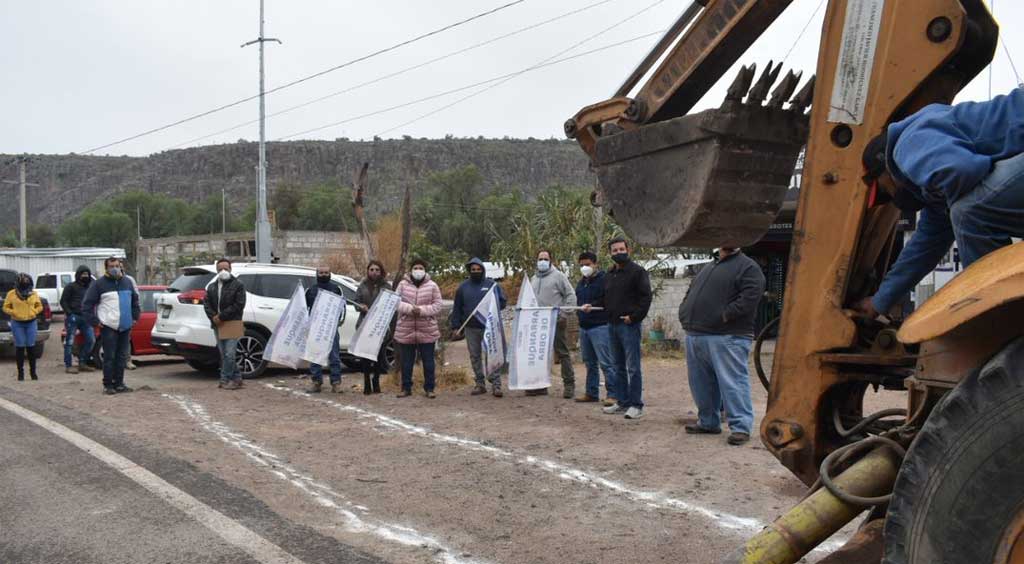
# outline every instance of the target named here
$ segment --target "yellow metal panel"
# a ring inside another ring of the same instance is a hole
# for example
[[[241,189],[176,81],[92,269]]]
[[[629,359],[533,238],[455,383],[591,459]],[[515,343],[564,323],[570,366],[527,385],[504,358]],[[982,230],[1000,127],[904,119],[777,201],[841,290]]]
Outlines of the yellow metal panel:
[[[1007,303],[1024,297],[1024,244],[1014,244],[993,252],[974,263],[942,288],[909,317],[898,332],[898,339],[905,343],[918,343],[941,336],[982,314]]]

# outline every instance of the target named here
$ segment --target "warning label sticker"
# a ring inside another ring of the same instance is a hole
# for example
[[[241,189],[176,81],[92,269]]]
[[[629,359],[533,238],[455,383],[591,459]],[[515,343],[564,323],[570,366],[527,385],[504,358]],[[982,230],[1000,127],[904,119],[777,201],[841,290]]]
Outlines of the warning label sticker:
[[[878,36],[885,0],[848,0],[846,8],[845,20],[835,79],[830,103],[829,122],[859,125],[863,120],[873,67]]]

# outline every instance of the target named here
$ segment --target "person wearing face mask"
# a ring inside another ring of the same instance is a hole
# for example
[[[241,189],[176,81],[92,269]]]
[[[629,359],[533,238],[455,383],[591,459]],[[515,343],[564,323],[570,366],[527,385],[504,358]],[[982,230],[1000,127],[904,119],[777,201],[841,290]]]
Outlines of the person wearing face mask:
[[[546,307],[571,307],[576,305],[576,296],[575,291],[565,274],[553,266],[551,253],[547,250],[539,250],[537,257],[537,272],[530,280],[539,306]],[[567,321],[570,314],[564,310],[559,313],[553,344],[555,356],[559,359],[561,375],[563,382],[563,398],[572,399],[575,394],[575,376],[567,339]],[[527,390],[525,395],[548,395],[548,388]]]
[[[82,312],[82,305],[86,292],[92,281],[91,269],[84,265],[80,265],[76,270],[74,282],[65,286],[60,299],[60,303],[65,314],[65,325],[66,333],[64,351],[64,361],[66,372],[72,374],[76,374],[80,372],[90,372],[94,369],[87,364],[93,350],[95,341],[95,334],[92,326],[90,326]],[[82,334],[83,342],[79,351],[77,366],[73,364],[72,355],[76,332]]]
[[[869,206],[892,202],[904,212],[920,212],[915,232],[883,279],[876,293],[853,304],[853,309],[870,318],[887,313],[909,293],[946,255],[955,240],[964,269],[985,255],[1012,243],[1012,238],[1024,238],[1024,88],[1017,88],[1008,95],[998,96],[987,102],[966,102],[955,105],[931,104],[903,120],[892,124],[879,136],[869,142],[863,154],[864,180],[871,190]]]
[[[343,297],[342,288],[331,280],[331,270],[327,265],[322,265],[317,268],[316,275],[316,283],[306,290],[305,297],[307,308],[311,310],[318,294],[322,291],[330,292]],[[331,393],[344,393],[341,384],[341,371],[340,348],[337,336],[337,329],[335,329],[331,349],[328,356],[330,372]],[[321,392],[323,381],[323,367],[315,363],[310,363],[310,384],[306,392],[312,394]],[[345,308],[342,308],[342,313],[338,323],[339,325],[344,319]]]
[[[387,274],[383,264],[375,259],[368,262],[365,278],[360,284],[356,292],[356,307],[360,313],[357,323],[357,328],[361,326],[365,317],[382,290],[392,290],[391,284],[386,280]],[[385,350],[388,345],[386,338],[381,347],[377,360],[361,359],[364,377],[363,394],[368,395],[381,393],[380,384],[380,375],[387,370],[387,362],[385,358]]]
[[[638,419],[643,417],[641,351],[641,328],[651,306],[652,294],[648,272],[630,259],[628,243],[622,237],[610,240],[608,248],[615,264],[605,277],[605,294],[604,301],[609,323],[609,338],[615,377],[614,396],[618,403],[604,408],[606,414],[623,414],[628,419]]]
[[[426,272],[427,264],[423,259],[416,259],[411,262],[411,271],[400,281],[396,290],[401,300],[398,305],[398,319],[395,332],[395,340],[399,345],[402,367],[402,390],[397,397],[403,398],[411,395],[413,369],[418,353],[423,367],[425,393],[428,398],[435,398],[435,361],[434,354],[436,343],[440,338],[437,316],[442,309],[442,296],[439,288]]]
[[[82,312],[91,326],[99,326],[101,331],[100,335],[105,361],[103,365],[103,381],[104,393],[110,395],[132,391],[124,382],[125,363],[130,350],[130,330],[140,315],[139,297],[131,283],[125,278],[119,258],[111,257],[104,261],[105,275],[90,284],[82,304]]]
[[[595,253],[588,251],[580,254],[578,260],[581,276],[575,291],[577,304],[582,308],[577,312],[580,329],[579,341],[582,359],[587,371],[585,394],[576,398],[576,402],[600,402],[600,369],[605,375],[606,405],[612,405],[616,403],[614,392],[616,378],[612,362],[609,341],[608,317],[607,312],[603,310],[605,299],[605,273],[597,264],[597,257]],[[603,308],[598,311],[591,308]]]
[[[216,263],[217,274],[207,287],[204,302],[204,310],[215,330],[220,363],[220,379],[218,387],[227,390],[236,390],[243,387],[242,380],[236,360],[236,352],[238,341],[244,334],[244,325],[242,320],[246,302],[246,291],[242,282],[232,275],[232,263],[226,258],[221,258]]]
[[[727,442],[731,445],[741,445],[749,440],[754,421],[748,361],[753,342],[755,318],[765,287],[765,278],[760,266],[738,248],[722,246],[714,263],[704,266],[693,280],[679,309],[679,319],[686,333],[685,344],[689,386],[698,410],[698,423],[684,426],[688,434],[721,434],[721,412],[723,405],[727,414],[730,433]]]
[[[15,347],[17,367],[17,380],[24,381],[24,361],[27,355],[29,362],[31,380],[38,380],[36,368],[36,359],[33,352],[37,334],[37,317],[43,310],[42,301],[34,290],[31,276],[25,273],[19,273],[16,279],[16,286],[8,292],[3,302],[3,311],[10,317],[10,325]]]
[[[457,338],[464,334],[475,379],[475,386],[470,395],[482,395],[487,393],[482,357],[483,351],[484,326],[477,318],[471,317],[485,295],[493,288],[499,303],[499,308],[503,310],[506,305],[506,299],[500,287],[491,279],[486,277],[484,265],[480,258],[473,257],[465,265],[468,272],[468,279],[461,283],[455,294],[453,309],[450,319],[453,335]],[[502,397],[501,369],[489,376],[493,397]],[[466,325],[461,335],[457,330],[464,325]]]

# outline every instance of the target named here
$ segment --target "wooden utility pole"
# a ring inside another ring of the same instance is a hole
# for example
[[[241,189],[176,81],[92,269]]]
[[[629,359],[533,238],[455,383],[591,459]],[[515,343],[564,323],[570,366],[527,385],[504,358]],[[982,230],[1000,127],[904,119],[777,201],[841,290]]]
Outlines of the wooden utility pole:
[[[366,255],[368,260],[376,259],[377,255],[376,246],[369,232],[365,218],[365,202],[368,180],[368,172],[369,162],[364,162],[361,166],[356,168],[353,175],[353,204],[354,214],[358,223],[364,244]]]
[[[19,211],[20,245],[24,248],[27,244],[27,214],[26,187],[36,187],[40,186],[39,184],[26,182],[26,166],[29,160],[27,156],[18,157],[19,169],[19,181],[4,180],[3,183],[8,184],[15,184],[19,185]]]
[[[403,277],[409,258],[408,256],[411,236],[411,189],[407,186],[405,190],[401,214],[401,248],[398,267],[396,269],[393,287],[397,288],[397,286]]]

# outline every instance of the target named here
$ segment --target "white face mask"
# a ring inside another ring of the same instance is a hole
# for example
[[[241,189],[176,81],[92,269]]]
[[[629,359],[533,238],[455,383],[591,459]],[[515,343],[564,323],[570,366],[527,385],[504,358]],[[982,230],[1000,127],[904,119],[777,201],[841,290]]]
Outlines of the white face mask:
[[[227,281],[231,278],[231,274],[230,271],[226,270],[220,270],[217,275],[219,280],[223,281]]]
[[[419,281],[423,280],[425,278],[426,274],[425,270],[421,270],[417,269],[411,271],[411,275],[414,280]]]
[[[550,261],[541,259],[537,261],[537,270],[540,272],[547,272],[550,268]]]
[[[594,269],[591,265],[580,266],[580,271],[583,276],[589,278],[594,274]]]

